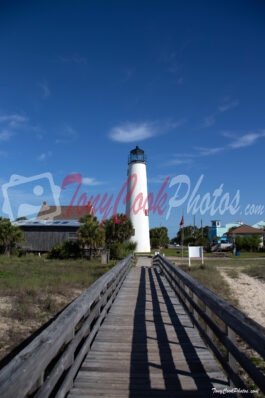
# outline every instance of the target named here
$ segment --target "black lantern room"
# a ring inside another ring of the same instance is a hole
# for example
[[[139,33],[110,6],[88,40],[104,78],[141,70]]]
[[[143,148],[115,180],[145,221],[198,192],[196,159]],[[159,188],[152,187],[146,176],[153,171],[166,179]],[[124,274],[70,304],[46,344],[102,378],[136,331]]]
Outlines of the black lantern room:
[[[137,146],[136,147],[136,148],[130,151],[130,153],[128,157],[128,164],[133,163],[138,163],[138,162],[142,163],[146,163],[146,154],[145,156],[144,151]]]

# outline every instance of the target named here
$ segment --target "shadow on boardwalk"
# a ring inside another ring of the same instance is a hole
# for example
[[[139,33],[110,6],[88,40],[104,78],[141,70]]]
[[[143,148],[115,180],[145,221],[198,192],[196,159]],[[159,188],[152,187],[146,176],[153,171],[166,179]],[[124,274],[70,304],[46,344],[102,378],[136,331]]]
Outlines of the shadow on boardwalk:
[[[219,394],[214,393],[213,388],[220,392],[229,388],[226,378],[210,351],[206,347],[175,294],[166,281],[155,268],[151,267],[151,259],[138,259],[137,267],[132,268],[125,280],[82,365],[74,382],[74,386],[68,394],[68,398],[90,397],[123,398],[140,398],[157,397],[161,398],[192,397],[211,397]],[[235,396],[226,392],[226,397]]]
[[[187,317],[183,309],[176,298],[169,293],[171,289],[166,288],[157,270],[142,267],[134,316],[134,328],[132,339],[129,398],[150,397],[169,398],[178,396],[187,397],[197,396],[206,397],[214,395],[214,389],[219,391],[228,388],[227,380],[219,369],[211,354],[200,339],[192,326],[186,318],[183,326],[183,319]],[[154,326],[155,338],[151,337],[148,332],[148,326],[151,322]],[[151,298],[153,320],[149,318],[147,305]],[[194,347],[194,337],[198,343]],[[154,349],[155,355],[152,355],[152,344]],[[226,396],[235,396],[235,394],[226,394]],[[208,366],[202,363],[202,359],[206,362]],[[190,330],[193,340],[187,331]],[[147,294],[148,290],[150,294],[149,300]]]

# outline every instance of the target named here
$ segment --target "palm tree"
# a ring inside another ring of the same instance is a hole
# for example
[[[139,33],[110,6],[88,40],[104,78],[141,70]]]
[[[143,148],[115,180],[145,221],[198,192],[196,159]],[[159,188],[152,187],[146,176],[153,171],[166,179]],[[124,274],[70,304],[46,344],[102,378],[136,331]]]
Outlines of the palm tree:
[[[78,233],[78,238],[84,248],[86,248],[90,250],[90,258],[92,253],[92,249],[94,249],[103,246],[105,243],[105,232],[104,228],[100,227],[100,223],[99,222],[95,216],[91,214],[87,214],[86,216],[82,217],[79,221],[84,224],[78,229],[77,235]]]
[[[158,248],[165,247],[169,244],[168,229],[165,227],[157,227],[150,229],[150,236],[151,246],[154,248]]]
[[[4,254],[9,255],[10,255],[10,251],[12,246],[17,242],[19,242],[23,240],[23,234],[21,230],[18,226],[12,225],[9,219],[0,217],[0,244],[3,248]]]
[[[125,214],[121,213],[119,213],[104,221],[104,228],[106,232],[106,241],[109,243],[117,242],[122,243],[130,239],[133,234],[133,225],[130,219]]]

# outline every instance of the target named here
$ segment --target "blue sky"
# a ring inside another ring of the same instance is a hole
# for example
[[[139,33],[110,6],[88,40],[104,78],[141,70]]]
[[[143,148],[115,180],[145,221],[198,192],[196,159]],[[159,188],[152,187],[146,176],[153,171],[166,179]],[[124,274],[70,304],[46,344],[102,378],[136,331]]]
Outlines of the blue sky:
[[[1,172],[0,216],[17,216],[27,209],[26,205],[39,206],[46,199],[51,205],[57,197],[61,205],[76,204],[80,199],[107,193],[113,204],[126,180],[128,152],[138,144],[147,154],[148,191],[156,197],[166,178],[168,182],[163,191],[166,204],[150,211],[150,227],[167,226],[171,238],[177,233],[183,210],[185,217],[185,225],[196,224],[210,225],[211,219],[219,219],[223,224],[240,220],[251,225],[263,219],[265,202],[263,181],[265,132],[265,3],[259,0],[185,1],[39,1],[0,2],[0,150]],[[73,173],[82,174],[83,182],[73,202],[78,184],[73,182],[58,194],[64,178]],[[121,199],[118,211],[126,211]],[[97,215],[100,220],[102,215],[99,210]]]

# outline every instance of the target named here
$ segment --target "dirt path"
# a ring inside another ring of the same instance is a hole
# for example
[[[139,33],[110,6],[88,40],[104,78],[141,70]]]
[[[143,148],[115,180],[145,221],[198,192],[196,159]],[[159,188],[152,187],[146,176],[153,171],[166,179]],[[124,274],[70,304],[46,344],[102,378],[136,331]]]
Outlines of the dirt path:
[[[238,273],[238,278],[232,278],[228,276],[224,269],[220,272],[229,285],[234,295],[237,299],[239,303],[240,310],[260,324],[265,327],[265,284],[259,280],[249,276],[243,273]]]

